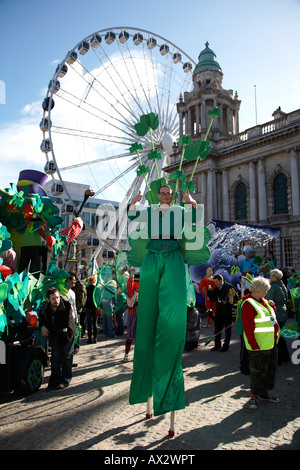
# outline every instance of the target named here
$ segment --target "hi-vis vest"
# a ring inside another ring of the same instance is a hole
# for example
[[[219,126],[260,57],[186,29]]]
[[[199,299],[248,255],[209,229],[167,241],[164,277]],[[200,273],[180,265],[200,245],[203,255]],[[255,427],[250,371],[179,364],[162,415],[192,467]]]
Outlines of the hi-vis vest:
[[[256,311],[257,313],[254,320],[255,324],[254,336],[258,345],[261,350],[271,350],[274,346],[274,335],[276,320],[276,316],[274,311],[271,306],[267,302],[267,308],[259,302],[252,298],[249,298],[244,301],[250,303]],[[251,351],[252,349],[248,341],[246,336],[244,332],[244,337],[246,348]],[[279,336],[278,334],[277,340],[278,342]]]

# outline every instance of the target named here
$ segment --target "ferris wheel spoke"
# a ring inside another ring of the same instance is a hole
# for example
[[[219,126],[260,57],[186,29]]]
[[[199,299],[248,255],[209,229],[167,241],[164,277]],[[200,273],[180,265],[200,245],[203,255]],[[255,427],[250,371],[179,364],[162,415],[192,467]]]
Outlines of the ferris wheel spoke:
[[[55,126],[52,126],[52,132],[65,135],[80,137],[88,139],[93,139],[103,141],[110,143],[114,143],[122,145],[127,146],[131,145],[134,141],[134,134],[131,138],[129,137],[122,136],[123,141],[118,136],[114,136],[107,134],[95,133],[95,132],[77,129],[67,128]]]
[[[151,101],[147,95],[145,91],[145,89],[143,85],[143,81],[141,79],[138,67],[137,68],[136,63],[132,56],[131,52],[128,46],[128,44],[126,44],[127,48],[127,51],[131,61],[133,67],[135,72],[135,77],[137,77],[139,83],[139,87],[142,92],[146,102],[150,111],[152,110],[151,105]],[[145,107],[143,107],[140,103],[140,110],[142,113],[145,112]],[[146,69],[146,77],[147,75],[147,63],[145,63]],[[134,87],[134,80],[133,82],[130,74],[131,81]]]
[[[181,94],[185,92],[187,90],[188,86],[188,79],[187,76],[181,85],[178,96],[177,95],[177,100],[179,100]],[[169,115],[173,115],[172,125],[169,126],[173,126],[176,119],[178,119],[177,110],[177,103],[175,102],[174,101],[173,106]]]
[[[152,102],[151,96],[153,95],[153,85],[156,81],[156,77],[154,75],[154,81],[151,80],[150,74],[146,73],[146,83],[147,83],[145,87],[143,87],[145,90],[145,94],[147,88],[148,98],[147,100],[149,104],[149,111],[158,113],[158,109],[154,109],[156,108],[152,106],[155,104],[153,103]],[[143,52],[144,60],[147,64],[151,63],[151,56],[149,60],[149,55],[151,55],[151,50],[146,50],[146,48],[144,44],[143,45]],[[151,67],[153,70],[153,64],[152,62],[152,67]]]
[[[133,164],[121,173],[116,177],[114,178],[96,192],[95,195],[96,196],[100,193],[101,193],[106,189],[112,184],[116,182],[120,177],[122,177],[131,171],[137,166],[135,162],[134,164]]]
[[[125,86],[127,93],[129,94],[141,111],[143,111],[141,106],[139,100],[137,100],[137,95],[134,95],[131,90],[124,81],[118,70],[114,64],[110,59],[103,48],[102,49],[104,54],[113,70]],[[133,117],[135,120],[136,118],[136,114],[130,105],[128,101],[124,95],[121,95],[127,105],[127,109]],[[113,75],[110,72],[110,71],[109,67],[106,67],[105,70],[109,77],[112,82],[115,86],[116,90],[120,89],[119,88],[118,85],[114,79]],[[127,67],[127,63],[124,57],[123,53],[120,48],[119,49],[121,53],[125,67],[127,68],[128,75],[131,80],[131,76],[129,72]],[[100,58],[96,53],[95,51],[94,51],[99,60],[99,62],[103,65],[104,65],[103,61]],[[118,41],[118,47],[119,43]]]
[[[132,157],[132,154],[128,153],[125,154],[115,155],[109,157],[105,157],[103,158],[90,161],[82,162],[78,164],[71,165],[71,166],[63,167],[62,166],[61,171],[65,171],[67,170],[74,169],[85,166],[96,164],[112,160],[114,160],[128,157]]]
[[[141,113],[144,113],[144,109],[142,105],[138,96],[138,93],[135,82],[130,71],[128,67],[127,61],[123,52],[118,42],[119,50],[123,59],[124,64],[126,68],[127,73],[131,83],[131,85],[136,95],[132,95],[133,98],[139,109]],[[136,66],[135,61],[132,56],[128,47],[128,44],[126,44],[128,53],[130,60],[135,72],[135,78],[138,78],[139,83],[141,84],[140,78],[137,67]],[[138,121],[137,116],[136,117],[136,121]],[[141,86],[142,91],[143,87]]]
[[[86,100],[88,96],[91,89],[105,102],[119,114],[123,121],[129,123],[127,119],[116,106],[116,104],[120,104],[128,114],[129,112],[134,118],[134,114],[130,107],[128,109],[123,103],[123,97],[124,96],[120,95],[121,101],[118,100],[115,95],[113,95],[109,89],[102,84],[81,62],[81,66],[92,79],[92,82],[89,82],[83,75],[78,72],[77,68],[73,67],[72,68],[77,75],[83,80],[87,83],[87,91],[85,97],[82,101],[90,105]],[[92,85],[95,83],[106,93],[104,94],[100,93],[97,87]],[[105,96],[107,95],[113,99],[113,103]]]
[[[161,113],[161,110],[159,100],[159,96],[157,84],[157,79],[155,75],[155,69],[154,62],[153,58],[152,49],[150,49],[150,54],[152,67],[153,79],[155,94],[155,99],[157,106],[157,113],[160,117]]]
[[[165,97],[165,93],[167,93],[167,97],[166,100],[167,100],[165,109],[164,110],[164,114],[167,116],[169,112],[169,104],[170,94],[169,89],[170,85],[166,85],[167,80],[169,75],[167,74],[167,70],[170,68],[171,70],[172,72],[172,67],[173,66],[169,67],[168,61],[169,63],[169,57],[167,56],[163,73],[163,84],[162,88],[163,92],[161,93],[160,102],[160,106],[161,110],[163,106],[163,101]],[[165,123],[166,123],[165,119],[164,122]]]
[[[120,132],[120,136],[124,133],[125,133],[131,137],[132,137],[132,133],[126,132],[122,126],[118,126],[112,123],[111,120],[113,119],[119,123],[119,124],[123,124],[122,121],[118,120],[117,118],[113,117],[104,111],[97,108],[91,104],[89,103],[83,102],[77,97],[75,95],[65,91],[66,95],[67,94],[76,100],[80,102],[76,104],[75,102],[74,102],[65,98],[63,95],[56,95],[58,96],[62,99],[79,108],[83,111],[98,119],[102,122],[109,122],[109,125],[113,128]],[[91,108],[96,110],[103,114],[105,117],[105,119],[97,114],[96,114],[90,110],[82,106],[83,103]]]

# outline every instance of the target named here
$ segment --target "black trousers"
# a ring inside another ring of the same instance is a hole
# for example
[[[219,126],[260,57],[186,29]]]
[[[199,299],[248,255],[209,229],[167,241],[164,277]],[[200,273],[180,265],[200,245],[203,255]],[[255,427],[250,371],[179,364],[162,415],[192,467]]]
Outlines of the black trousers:
[[[231,336],[231,329],[230,325],[232,324],[232,314],[231,312],[227,312],[217,311],[215,317],[215,347],[221,348],[221,338],[222,334],[221,331],[226,328],[227,328],[224,332],[225,336],[224,345],[226,347],[228,347],[230,342]]]

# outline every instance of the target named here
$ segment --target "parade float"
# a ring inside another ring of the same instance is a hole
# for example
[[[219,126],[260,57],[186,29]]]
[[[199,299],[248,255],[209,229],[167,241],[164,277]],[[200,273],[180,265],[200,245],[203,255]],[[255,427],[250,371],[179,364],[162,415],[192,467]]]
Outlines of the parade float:
[[[13,391],[25,394],[34,392],[39,388],[43,380],[44,368],[47,363],[47,357],[38,326],[40,305],[45,301],[47,289],[53,286],[57,287],[62,295],[67,295],[67,286],[66,279],[70,276],[66,271],[57,267],[57,256],[82,230],[82,222],[80,218],[76,218],[68,229],[60,231],[63,220],[59,215],[59,209],[46,194],[42,186],[48,177],[44,173],[34,170],[22,170],[17,183],[8,188],[0,188],[0,392],[7,393]]]

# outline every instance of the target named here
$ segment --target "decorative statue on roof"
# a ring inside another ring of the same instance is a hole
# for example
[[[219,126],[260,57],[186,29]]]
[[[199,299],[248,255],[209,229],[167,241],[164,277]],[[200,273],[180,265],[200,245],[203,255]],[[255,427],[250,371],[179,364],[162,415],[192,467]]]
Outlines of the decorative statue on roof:
[[[158,178],[148,185],[149,166],[143,165],[138,152],[142,149],[141,144],[134,144],[130,149],[131,153],[136,152],[141,162],[137,172],[144,177],[148,191],[146,196],[149,206],[141,209],[135,205],[143,199],[140,192],[133,198],[128,207],[128,219],[143,224],[145,228],[140,228],[130,233],[129,242],[131,249],[128,254],[128,262],[133,266],[141,267],[139,289],[136,338],[132,379],[129,398],[130,404],[148,402],[148,415],[150,415],[150,398],[153,397],[153,410],[155,416],[171,411],[171,426],[169,434],[174,436],[174,411],[185,408],[183,374],[181,364],[181,360],[186,334],[187,307],[195,302],[195,293],[189,274],[188,265],[206,264],[210,257],[210,252],[207,246],[210,236],[209,229],[200,224],[203,214],[203,207],[198,205],[190,193],[194,188],[193,178],[198,162],[206,157],[211,149],[210,144],[206,139],[214,118],[220,115],[219,108],[210,111],[212,119],[204,141],[198,140],[193,145],[190,136],[184,135],[178,142],[183,147],[179,169],[171,174],[171,183],[159,177],[157,161],[162,156],[153,146],[152,133],[158,126],[158,117],[152,113],[142,116],[139,123],[134,126],[139,137],[149,132],[153,147],[147,159],[154,159]],[[194,168],[188,179],[182,170],[183,160],[194,161]],[[179,183],[184,194],[181,204],[176,204],[177,191]]]

